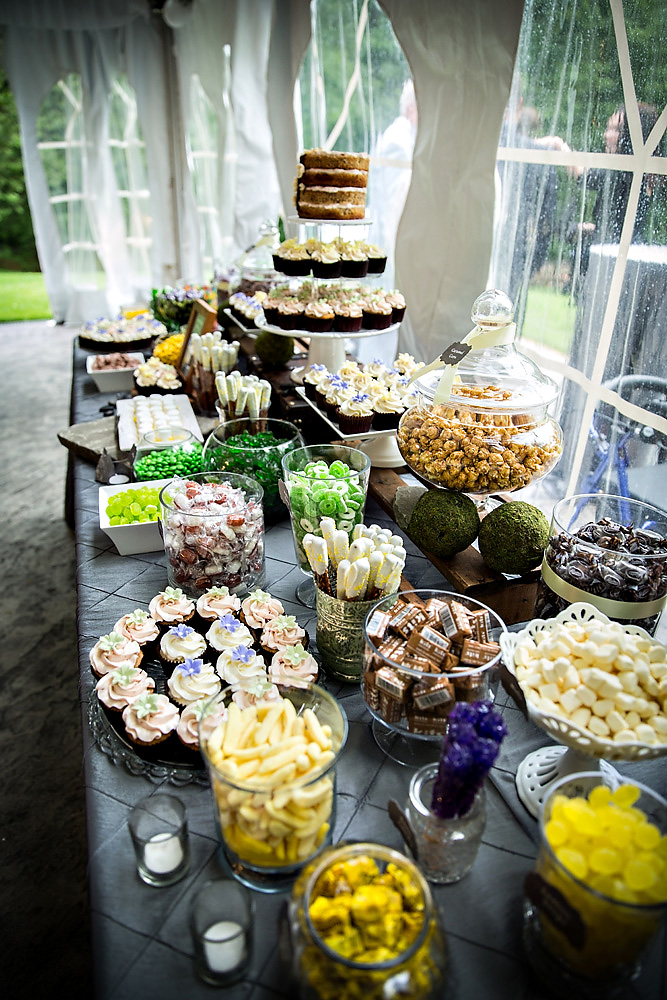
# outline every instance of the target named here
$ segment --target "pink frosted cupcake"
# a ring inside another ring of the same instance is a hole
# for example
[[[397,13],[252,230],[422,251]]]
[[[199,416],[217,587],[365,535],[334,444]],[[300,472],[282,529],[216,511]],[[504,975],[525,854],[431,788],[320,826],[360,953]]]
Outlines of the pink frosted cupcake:
[[[233,649],[240,645],[252,646],[253,637],[248,627],[233,615],[228,614],[221,614],[206,633],[206,640],[215,651],[220,652],[226,649]]]
[[[280,702],[282,699],[278,687],[267,679],[258,679],[253,683],[246,687],[234,687],[232,695],[232,699],[242,710],[262,704],[270,704]]]
[[[250,629],[254,636],[258,637],[266,624],[273,619],[284,613],[284,607],[280,601],[269,593],[257,588],[251,592],[242,602],[239,616],[242,622]]]
[[[142,747],[149,747],[164,743],[177,728],[179,719],[179,710],[169,699],[166,695],[160,695],[153,693],[146,693],[141,695],[132,702],[123,710],[122,716],[127,735],[131,742]]]
[[[205,627],[209,627],[220,615],[229,614],[235,614],[240,610],[241,602],[239,597],[230,593],[229,588],[225,586],[213,586],[198,598],[196,604],[197,621]]]
[[[115,669],[124,666],[138,667],[143,657],[141,649],[138,643],[112,630],[108,635],[101,636],[90,651],[89,658],[92,670],[97,677],[101,677]]]
[[[221,690],[221,682],[212,665],[199,658],[187,658],[184,662],[175,667],[167,683],[169,694],[174,702],[182,707],[205,698],[211,698]]]
[[[266,624],[261,634],[260,641],[261,648],[268,657],[272,657],[275,653],[288,647],[300,644],[305,647],[308,643],[308,637],[306,632],[297,622],[295,616],[281,614]]]
[[[141,609],[137,609],[123,616],[115,624],[112,630],[138,643],[146,653],[155,646],[160,635],[160,631],[156,622],[147,612]]]
[[[152,598],[149,604],[149,613],[157,623],[163,635],[171,626],[190,621],[195,613],[195,602],[189,599],[180,588],[169,587]]]
[[[95,688],[99,701],[109,710],[120,713],[133,701],[142,694],[154,692],[155,681],[141,668],[124,665],[109,672],[99,679]]]
[[[176,733],[183,746],[195,752],[200,750],[200,737],[208,739],[216,727],[227,719],[227,711],[222,703],[203,698],[189,704],[181,711]]]
[[[305,650],[302,644],[298,643],[294,646],[290,646],[275,653],[271,660],[268,670],[269,679],[275,684],[291,687],[304,687],[309,683],[316,682],[319,670],[318,665],[314,657]]]

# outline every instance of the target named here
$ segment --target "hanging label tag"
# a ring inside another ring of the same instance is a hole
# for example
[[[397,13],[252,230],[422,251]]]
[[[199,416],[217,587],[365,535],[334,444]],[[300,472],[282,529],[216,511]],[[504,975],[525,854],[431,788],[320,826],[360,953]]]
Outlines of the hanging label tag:
[[[561,892],[536,872],[531,872],[526,877],[524,884],[525,891],[528,898],[568,940],[574,948],[582,949],[586,941],[586,926],[579,912],[572,906]]]
[[[415,860],[418,861],[418,850],[416,838],[408,819],[395,800],[390,799],[387,806],[389,818],[401,834],[406,844],[410,850]]]
[[[440,357],[440,361],[447,365],[457,365],[472,349],[471,345],[460,342],[454,342],[447,348],[443,352]]]

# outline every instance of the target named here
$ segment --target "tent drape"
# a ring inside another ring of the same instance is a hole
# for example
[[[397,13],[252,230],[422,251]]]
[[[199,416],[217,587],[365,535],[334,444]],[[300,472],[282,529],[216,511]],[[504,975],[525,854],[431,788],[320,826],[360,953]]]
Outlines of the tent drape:
[[[510,91],[513,67],[521,25],[523,0],[452,0],[444,5],[440,0],[414,0],[408,5],[399,0],[379,0],[390,20],[412,70],[419,116],[413,159],[412,181],[397,235],[396,281],[409,302],[409,313],[400,331],[399,347],[428,362],[469,329],[471,305],[486,285],[492,244],[494,200],[494,166],[503,113]]]

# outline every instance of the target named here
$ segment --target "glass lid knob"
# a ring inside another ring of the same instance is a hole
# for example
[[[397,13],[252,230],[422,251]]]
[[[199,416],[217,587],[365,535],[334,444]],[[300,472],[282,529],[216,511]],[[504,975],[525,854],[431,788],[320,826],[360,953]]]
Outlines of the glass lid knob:
[[[472,306],[471,316],[472,322],[481,327],[496,327],[505,326],[512,323],[514,315],[514,304],[507,294],[498,289],[490,289],[479,295]]]

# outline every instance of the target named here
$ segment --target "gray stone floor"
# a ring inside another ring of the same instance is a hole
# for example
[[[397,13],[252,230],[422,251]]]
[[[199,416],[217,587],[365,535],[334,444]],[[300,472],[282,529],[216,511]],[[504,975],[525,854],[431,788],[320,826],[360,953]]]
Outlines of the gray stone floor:
[[[66,987],[80,997],[92,996],[86,876],[87,857],[80,718],[79,714],[74,537],[63,517],[67,453],[56,437],[69,423],[72,330],[39,322],[0,324],[2,458],[0,480],[4,542],[0,549],[0,612],[6,638],[0,664],[0,757],[3,775],[0,874],[2,889],[2,981],[12,998],[36,997],[48,988]]]

